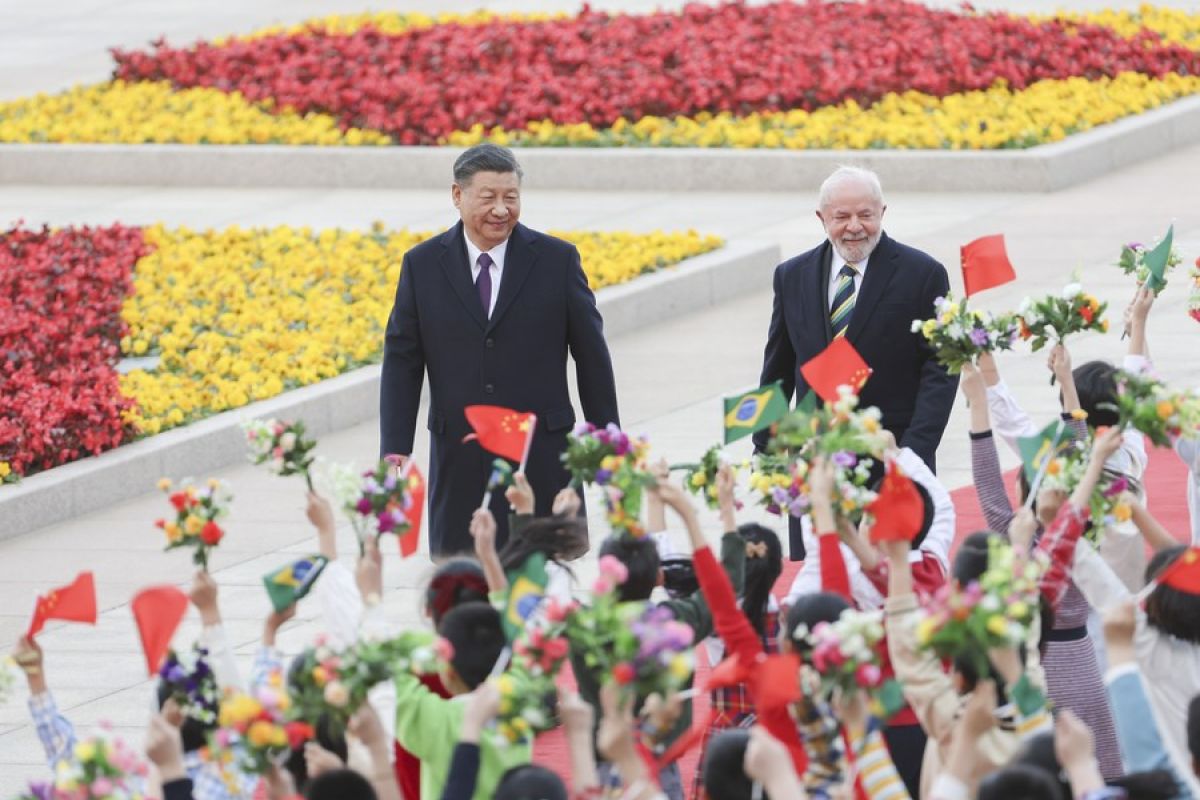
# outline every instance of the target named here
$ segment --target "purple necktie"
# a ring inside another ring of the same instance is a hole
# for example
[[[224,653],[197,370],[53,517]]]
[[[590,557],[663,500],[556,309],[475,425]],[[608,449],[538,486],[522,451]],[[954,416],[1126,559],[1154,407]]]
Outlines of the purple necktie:
[[[492,293],[492,279],[489,271],[493,261],[489,254],[481,253],[477,260],[480,270],[476,283],[485,319],[490,316]]]

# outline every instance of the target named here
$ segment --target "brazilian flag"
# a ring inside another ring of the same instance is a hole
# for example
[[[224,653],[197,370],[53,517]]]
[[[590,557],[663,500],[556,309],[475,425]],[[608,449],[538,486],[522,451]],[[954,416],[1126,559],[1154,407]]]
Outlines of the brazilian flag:
[[[323,555],[313,555],[301,558],[265,575],[263,580],[267,593],[276,612],[281,612],[304,597],[308,593],[329,561]]]
[[[727,444],[766,428],[786,415],[788,411],[788,403],[778,381],[747,393],[724,399],[724,440]]]
[[[1047,459],[1055,457],[1072,446],[1073,437],[1062,421],[1055,421],[1046,426],[1046,428],[1036,434],[1026,437],[1018,437],[1017,441],[1018,449],[1026,476],[1031,485],[1037,480],[1037,476]]]
[[[502,614],[502,624],[509,641],[513,641],[522,630],[526,622],[537,609],[544,597],[549,578],[546,568],[547,560],[543,553],[535,552],[520,567],[508,573],[509,590]]]
[[[1160,291],[1166,286],[1165,274],[1171,251],[1173,240],[1173,223],[1164,238],[1161,242],[1144,256],[1144,261],[1149,273],[1146,283],[1148,288],[1156,292]]]

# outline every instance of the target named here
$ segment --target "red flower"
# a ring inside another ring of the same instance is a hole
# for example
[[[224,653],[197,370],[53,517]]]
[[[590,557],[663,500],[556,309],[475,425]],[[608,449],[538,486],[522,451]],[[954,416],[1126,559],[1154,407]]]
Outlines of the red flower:
[[[204,526],[201,531],[200,537],[203,543],[208,546],[214,546],[218,544],[223,537],[224,533],[221,527],[215,522],[210,520]]]
[[[1079,315],[1090,325],[1093,321],[1094,317],[1094,313],[1090,305],[1085,302],[1078,310]]]
[[[177,511],[184,511],[190,504],[190,499],[186,493],[187,492],[177,492],[170,495],[169,498],[170,503],[175,507]]]
[[[619,685],[626,685],[632,682],[636,677],[636,672],[634,666],[628,662],[621,662],[614,667],[612,672],[613,678]]]
[[[315,731],[312,726],[306,723],[294,721],[285,723],[284,729],[287,736],[290,749],[297,750],[306,742],[315,737]]]

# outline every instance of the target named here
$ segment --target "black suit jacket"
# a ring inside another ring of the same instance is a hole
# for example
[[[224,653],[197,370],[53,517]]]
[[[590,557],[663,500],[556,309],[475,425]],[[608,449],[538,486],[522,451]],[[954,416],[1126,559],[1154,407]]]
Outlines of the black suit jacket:
[[[470,550],[469,519],[482,498],[494,456],[462,438],[472,432],[462,411],[466,405],[488,404],[537,413],[539,420],[526,471],[537,498],[537,513],[548,513],[554,496],[570,479],[559,460],[575,418],[568,387],[566,368],[568,349],[575,360],[581,404],[586,418],[600,425],[619,421],[613,372],[599,314],[574,245],[518,225],[509,238],[497,301],[490,319],[485,316],[472,280],[461,222],[448,231],[411,249],[405,256],[392,312],[387,326],[381,384],[381,453],[411,454],[424,376],[428,371],[430,386],[429,542],[434,555]],[[498,546],[507,535],[507,502],[495,496],[492,507],[500,527]]]
[[[874,371],[860,393],[860,406],[877,406],[882,412],[882,424],[896,435],[899,446],[911,448],[935,469],[935,455],[951,411],[958,380],[939,365],[922,335],[910,331],[913,320],[931,317],[934,299],[948,293],[948,277],[944,267],[927,254],[893,240],[884,233],[869,259],[845,336]],[[828,241],[779,265],[774,273],[774,302],[761,379],[762,384],[781,381],[786,397],[802,397],[810,390],[798,369],[826,348],[831,340],[828,293],[832,246]],[[804,558],[798,524],[792,524],[792,558]],[[765,431],[754,437],[760,450],[767,443]]]

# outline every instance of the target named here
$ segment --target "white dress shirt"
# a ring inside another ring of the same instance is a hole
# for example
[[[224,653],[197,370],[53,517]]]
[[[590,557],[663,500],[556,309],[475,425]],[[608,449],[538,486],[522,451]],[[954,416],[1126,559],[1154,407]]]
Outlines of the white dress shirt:
[[[507,245],[507,240],[488,251],[483,251],[476,247],[468,235],[464,235],[469,263],[471,270],[472,282],[477,283],[480,271],[478,260],[480,255],[485,252],[490,256],[493,262],[489,270],[492,281],[491,286],[491,299],[488,311],[489,318],[494,310],[497,300],[502,276]]]
[[[839,281],[839,272],[847,263],[843,257],[838,253],[837,249],[833,247],[828,285],[827,309],[831,308],[837,293],[837,288]],[[854,265],[857,273],[854,279],[854,291],[856,296],[860,289],[869,258]]]

